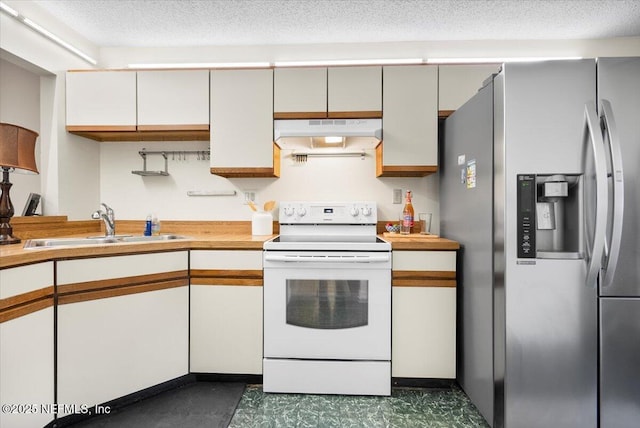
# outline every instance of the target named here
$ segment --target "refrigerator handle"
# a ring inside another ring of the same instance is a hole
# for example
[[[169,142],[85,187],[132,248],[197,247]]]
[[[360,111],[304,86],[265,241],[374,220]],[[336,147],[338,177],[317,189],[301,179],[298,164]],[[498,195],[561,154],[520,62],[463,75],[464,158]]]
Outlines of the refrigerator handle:
[[[595,104],[587,104],[585,107],[585,141],[588,137],[593,152],[596,188],[595,203],[596,207],[595,220],[595,225],[592,243],[587,242],[587,247],[592,246],[587,251],[587,268],[586,285],[590,287],[596,288],[598,275],[599,275],[605,250],[607,217],[608,189],[606,159],[602,134],[599,124],[599,119],[596,111]]]
[[[622,236],[622,230],[624,206],[624,179],[620,141],[617,127],[610,102],[607,100],[602,100],[601,105],[601,109],[604,127],[608,137],[608,148],[610,155],[612,167],[612,188],[613,192],[612,196],[613,200],[611,218],[611,239],[609,249],[609,256],[604,267],[603,265],[604,278],[602,282],[602,287],[609,287],[612,283],[618,260]]]

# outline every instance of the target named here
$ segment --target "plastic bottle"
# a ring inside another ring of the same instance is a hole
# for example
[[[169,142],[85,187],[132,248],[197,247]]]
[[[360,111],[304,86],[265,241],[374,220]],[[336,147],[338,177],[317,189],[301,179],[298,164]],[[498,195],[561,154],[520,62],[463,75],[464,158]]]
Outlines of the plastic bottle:
[[[414,209],[412,205],[411,198],[411,190],[407,190],[405,204],[403,208],[402,217],[401,227],[400,234],[410,234],[412,228],[414,224]]]
[[[159,235],[160,233],[160,222],[158,219],[157,215],[154,214],[152,220],[152,230],[151,228],[152,235]]]
[[[144,236],[151,236],[152,232],[152,219],[151,215],[148,215],[146,219],[144,234]]]

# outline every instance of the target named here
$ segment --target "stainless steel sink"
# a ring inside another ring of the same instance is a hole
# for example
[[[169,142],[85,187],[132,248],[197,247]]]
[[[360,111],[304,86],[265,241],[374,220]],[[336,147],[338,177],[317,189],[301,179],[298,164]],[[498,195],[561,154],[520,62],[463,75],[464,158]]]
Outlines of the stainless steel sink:
[[[116,243],[121,241],[115,238],[104,238],[61,238],[35,239],[29,240],[24,244],[24,249],[58,247],[68,247],[92,245],[98,245]]]
[[[119,239],[122,242],[147,242],[162,241],[182,239],[187,239],[184,236],[167,234],[165,235],[139,236],[131,236],[123,237]]]
[[[186,239],[186,236],[166,234],[165,235],[145,236],[119,235],[112,237],[95,237],[81,238],[57,238],[35,239],[26,241],[24,248],[27,249],[46,248],[73,247],[93,245],[99,245],[119,243],[144,242],[155,242],[182,239]]]

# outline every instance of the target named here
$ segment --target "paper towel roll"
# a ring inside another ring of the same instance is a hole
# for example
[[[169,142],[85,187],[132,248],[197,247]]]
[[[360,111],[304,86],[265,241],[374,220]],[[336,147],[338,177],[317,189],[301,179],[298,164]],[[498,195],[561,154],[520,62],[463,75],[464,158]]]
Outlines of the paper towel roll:
[[[273,234],[273,218],[271,212],[255,211],[252,216],[252,235],[269,235]]]

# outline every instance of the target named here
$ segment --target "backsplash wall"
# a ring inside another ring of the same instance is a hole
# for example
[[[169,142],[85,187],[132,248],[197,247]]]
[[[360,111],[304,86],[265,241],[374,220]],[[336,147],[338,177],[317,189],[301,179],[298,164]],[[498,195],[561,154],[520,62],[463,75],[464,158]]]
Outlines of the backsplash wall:
[[[156,214],[160,219],[183,220],[230,220],[247,221],[251,219],[251,210],[244,203],[244,191],[254,191],[258,206],[271,199],[278,201],[289,200],[320,200],[324,201],[367,200],[376,201],[379,211],[378,220],[397,220],[404,204],[392,204],[393,188],[413,191],[415,212],[434,212],[432,232],[438,234],[439,227],[438,184],[436,175],[420,178],[375,178],[375,155],[373,150],[367,151],[364,160],[358,157],[330,158],[312,157],[305,163],[294,163],[288,150],[282,150],[281,174],[279,179],[251,178],[229,179],[210,174],[208,160],[198,160],[197,154],[169,156],[168,169],[170,176],[141,177],[130,172],[142,169],[142,159],[137,152],[143,148],[155,151],[203,151],[209,148],[209,142],[146,142],[142,143],[100,143],[100,200],[115,209],[116,218],[132,220],[143,219],[149,214]],[[187,196],[187,191],[223,191],[236,190],[236,196]],[[158,155],[148,155],[147,160],[147,170],[164,170],[164,159]]]

